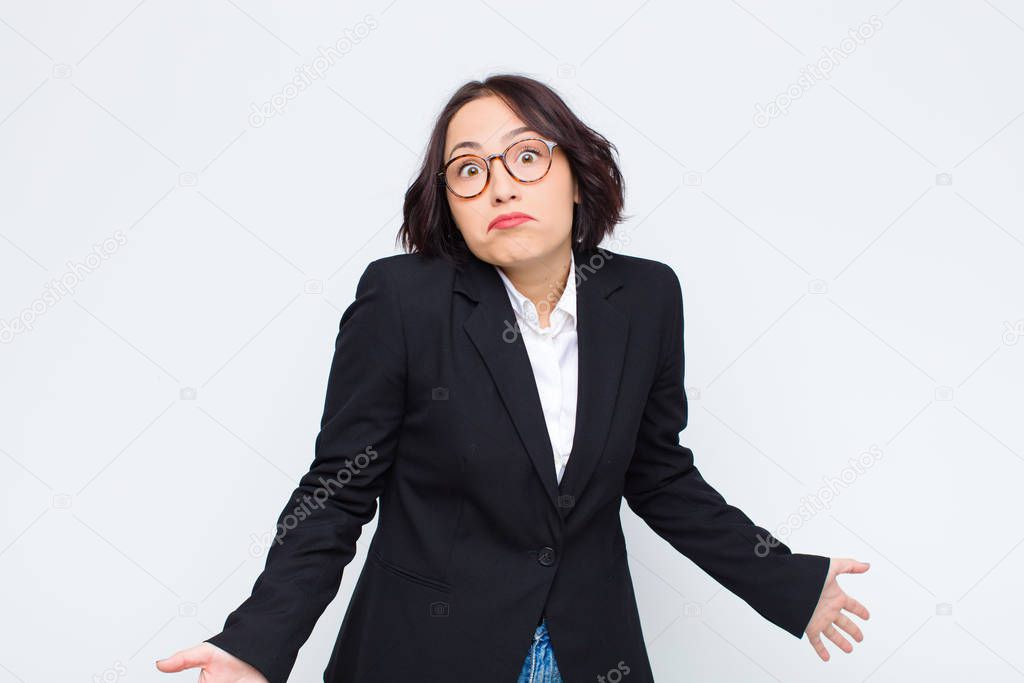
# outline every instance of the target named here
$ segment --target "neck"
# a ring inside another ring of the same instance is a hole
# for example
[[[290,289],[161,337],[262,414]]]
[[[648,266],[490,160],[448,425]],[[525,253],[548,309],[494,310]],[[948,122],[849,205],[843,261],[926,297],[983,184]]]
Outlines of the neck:
[[[550,311],[555,307],[568,283],[571,258],[571,243],[567,241],[559,248],[544,257],[506,267],[501,267],[502,272],[507,276],[517,290],[532,301],[537,310],[542,328],[547,326]]]

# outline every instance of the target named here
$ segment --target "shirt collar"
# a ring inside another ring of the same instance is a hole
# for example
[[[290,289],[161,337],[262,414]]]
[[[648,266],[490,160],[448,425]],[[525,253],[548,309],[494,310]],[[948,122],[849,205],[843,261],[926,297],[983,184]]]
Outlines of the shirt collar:
[[[575,327],[577,314],[576,306],[575,262],[573,253],[570,249],[570,268],[564,290],[560,298],[551,311],[548,328],[540,328],[536,308],[530,299],[518,291],[500,267],[495,266],[508,293],[515,314],[541,333],[552,333],[561,327],[560,322],[562,318],[566,320],[565,324]]]

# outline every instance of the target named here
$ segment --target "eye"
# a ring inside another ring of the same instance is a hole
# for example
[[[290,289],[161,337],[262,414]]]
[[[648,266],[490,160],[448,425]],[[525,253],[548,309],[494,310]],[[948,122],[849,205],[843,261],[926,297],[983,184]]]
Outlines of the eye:
[[[516,159],[516,163],[523,163],[528,165],[537,161],[540,154],[540,151],[533,147],[529,147],[520,151]]]
[[[457,169],[457,175],[464,178],[473,177],[483,171],[482,167],[475,161],[467,161],[460,163]]]

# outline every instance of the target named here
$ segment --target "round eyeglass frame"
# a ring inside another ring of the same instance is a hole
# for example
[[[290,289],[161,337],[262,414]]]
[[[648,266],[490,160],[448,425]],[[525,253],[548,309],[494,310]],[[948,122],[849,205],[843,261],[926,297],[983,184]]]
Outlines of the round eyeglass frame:
[[[489,184],[491,177],[491,159],[500,158],[506,170],[513,179],[522,184],[531,184],[542,180],[549,172],[553,158],[553,150],[559,143],[540,138],[525,138],[513,142],[500,153],[496,153],[486,156],[469,153],[459,155],[446,162],[442,169],[437,175],[448,191],[458,197],[467,199],[477,197],[485,191]],[[541,176],[533,180],[522,180],[511,170],[505,156],[510,151],[512,147],[531,140],[543,143],[548,147],[548,165]],[[483,186],[480,191],[472,195],[462,195],[451,188],[447,181],[447,174],[448,168],[452,163],[467,157],[473,157],[483,160],[487,175]]]

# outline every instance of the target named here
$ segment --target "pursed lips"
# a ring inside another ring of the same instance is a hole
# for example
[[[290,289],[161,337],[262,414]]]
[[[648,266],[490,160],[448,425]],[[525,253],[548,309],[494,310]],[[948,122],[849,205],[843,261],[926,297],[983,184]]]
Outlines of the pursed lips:
[[[529,220],[533,220],[532,216],[521,212],[514,212],[516,213],[504,214],[499,216],[492,220],[488,227],[488,231],[492,229],[500,229],[513,227]]]

